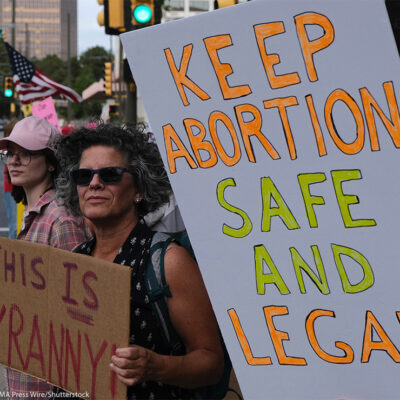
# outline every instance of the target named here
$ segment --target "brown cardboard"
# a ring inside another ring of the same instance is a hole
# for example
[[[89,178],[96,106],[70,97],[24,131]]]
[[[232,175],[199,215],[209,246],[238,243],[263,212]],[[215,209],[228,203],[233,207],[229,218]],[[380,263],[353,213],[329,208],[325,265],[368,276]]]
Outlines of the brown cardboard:
[[[126,386],[119,382],[109,368],[110,358],[115,347],[127,347],[129,343],[129,323],[130,269],[123,266],[39,244],[0,238],[0,363],[40,378],[74,393],[81,393],[84,398],[101,399],[126,399]]]

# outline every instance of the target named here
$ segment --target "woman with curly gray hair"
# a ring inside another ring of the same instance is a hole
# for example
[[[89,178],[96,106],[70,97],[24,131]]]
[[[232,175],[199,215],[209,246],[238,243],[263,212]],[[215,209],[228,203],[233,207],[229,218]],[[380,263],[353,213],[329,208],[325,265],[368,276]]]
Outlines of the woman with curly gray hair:
[[[75,214],[85,216],[93,226],[94,237],[77,248],[77,252],[124,265],[132,269],[130,339],[130,348],[118,348],[111,360],[110,367],[122,382],[128,385],[128,398],[145,399],[193,398],[192,389],[217,383],[223,369],[223,355],[218,328],[197,264],[184,248],[174,243],[168,248],[164,258],[165,277],[172,296],[168,300],[169,316],[173,326],[185,345],[185,353],[179,356],[173,355],[163,338],[161,329],[148,301],[145,280],[148,254],[154,233],[144,223],[143,216],[169,201],[171,187],[155,143],[149,142],[147,135],[137,130],[109,125],[101,125],[95,129],[79,129],[63,139],[58,146],[57,153],[62,172],[57,183],[58,198]]]

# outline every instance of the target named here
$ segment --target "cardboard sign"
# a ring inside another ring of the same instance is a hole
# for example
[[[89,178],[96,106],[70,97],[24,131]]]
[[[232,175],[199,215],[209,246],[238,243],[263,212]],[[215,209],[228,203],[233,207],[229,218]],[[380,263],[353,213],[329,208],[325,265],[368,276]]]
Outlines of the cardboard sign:
[[[263,0],[251,2],[121,35],[121,39],[158,143],[244,396],[248,399],[386,399],[397,398],[400,355],[400,335],[398,293],[400,249],[397,228],[400,224],[400,174],[399,169],[400,121],[398,100],[400,95],[400,63],[384,2],[376,0],[316,1]]]
[[[40,117],[45,119],[52,124],[60,131],[57,114],[55,108],[54,103],[52,97],[49,97],[37,103],[35,103],[32,107],[32,114],[35,116]]]
[[[120,383],[109,367],[111,356],[117,347],[127,347],[129,342],[129,320],[130,270],[126,267],[43,245],[8,239],[0,237],[0,363],[30,375],[38,377],[84,398],[99,399],[126,399],[126,386]]]

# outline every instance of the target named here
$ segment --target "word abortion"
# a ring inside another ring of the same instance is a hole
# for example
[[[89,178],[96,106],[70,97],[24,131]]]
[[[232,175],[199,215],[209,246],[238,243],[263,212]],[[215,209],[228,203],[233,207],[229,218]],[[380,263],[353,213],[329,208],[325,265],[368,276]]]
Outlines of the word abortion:
[[[385,82],[383,86],[391,118],[387,117],[368,89],[364,87],[360,91],[364,114],[351,95],[342,89],[337,89],[330,94],[325,102],[324,111],[326,126],[334,145],[343,153],[349,155],[357,154],[364,148],[366,132],[364,117],[368,128],[371,150],[379,152],[380,146],[376,124],[374,111],[378,114],[390,136],[396,148],[400,148],[400,116],[392,82]],[[200,121],[193,118],[184,118],[183,123],[192,151],[192,155],[173,126],[169,124],[163,126],[164,139],[170,173],[177,172],[176,159],[184,159],[191,169],[202,168],[213,168],[220,159],[227,166],[235,166],[242,158],[242,152],[237,131],[231,117],[219,110],[211,113],[208,119],[208,126],[210,141],[206,139],[206,126]],[[235,106],[234,111],[245,152],[249,162],[255,163],[256,159],[253,150],[251,138],[257,139],[265,150],[270,159],[275,160],[282,158],[280,153],[262,131],[263,119],[261,111],[255,106],[249,103]],[[288,114],[288,108],[300,105],[296,96],[264,100],[264,109],[277,109],[282,123],[290,159],[294,160],[298,156],[292,128]],[[343,103],[351,113],[356,123],[356,132],[355,139],[350,143],[345,142],[335,126],[333,113],[334,105],[339,101]],[[313,129],[319,157],[327,155],[325,140],[312,95],[305,96],[308,113]],[[233,147],[233,154],[229,155],[225,149],[219,137],[218,127],[222,127],[223,132],[229,131],[230,147]],[[245,115],[251,115],[252,119],[246,120]],[[208,158],[204,160],[204,153],[208,153]]]

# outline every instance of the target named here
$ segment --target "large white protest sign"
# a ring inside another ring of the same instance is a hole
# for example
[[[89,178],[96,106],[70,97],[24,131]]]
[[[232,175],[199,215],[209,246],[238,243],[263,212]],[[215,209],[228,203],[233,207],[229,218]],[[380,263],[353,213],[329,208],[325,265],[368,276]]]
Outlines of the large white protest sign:
[[[142,97],[167,169],[244,396],[248,399],[394,399],[398,397],[400,332],[398,294],[400,248],[397,232],[400,221],[400,170],[398,166],[400,141],[399,92],[400,63],[384,2],[375,0],[317,1],[260,0],[122,35],[122,43]]]

